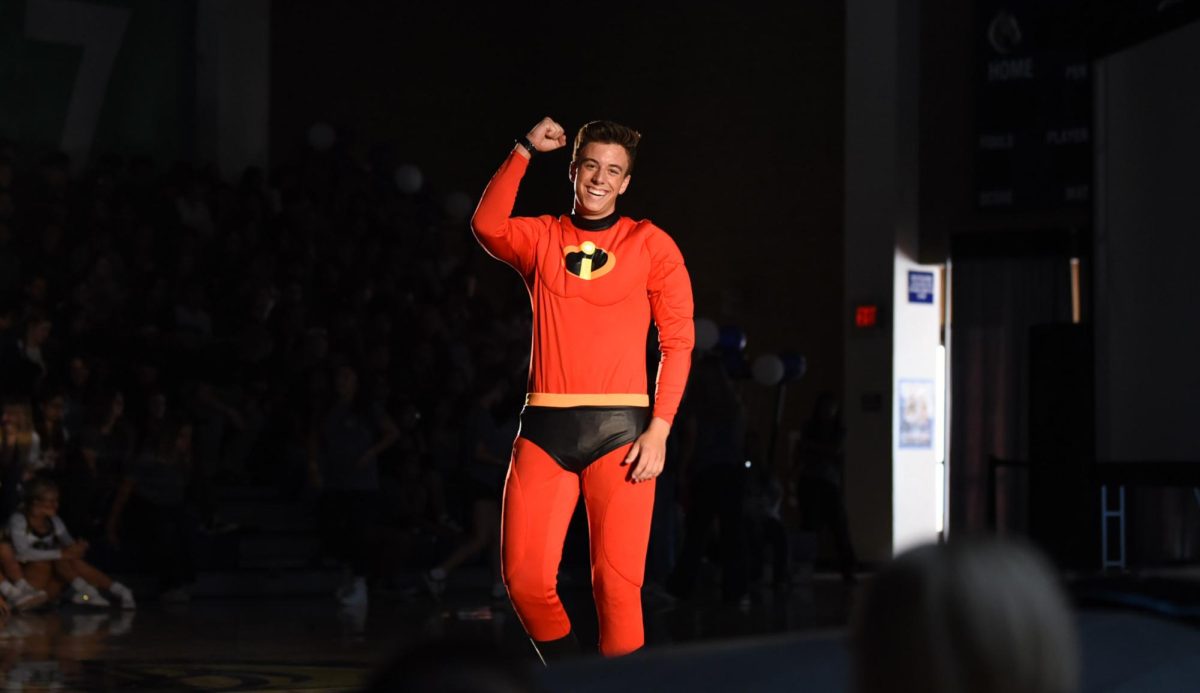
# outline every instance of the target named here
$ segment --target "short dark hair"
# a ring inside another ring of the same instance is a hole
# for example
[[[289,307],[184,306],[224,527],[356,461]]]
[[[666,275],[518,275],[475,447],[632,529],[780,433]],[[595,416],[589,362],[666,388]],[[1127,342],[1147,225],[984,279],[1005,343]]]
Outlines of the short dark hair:
[[[27,509],[42,496],[49,492],[59,492],[59,485],[50,477],[39,474],[36,474],[29,482],[26,486],[24,492],[24,504]]]
[[[619,144],[626,150],[629,160],[629,165],[626,175],[632,172],[633,167],[641,134],[631,128],[611,121],[601,120],[596,120],[583,125],[576,134],[572,156],[572,166],[577,164],[580,151],[589,143]]]

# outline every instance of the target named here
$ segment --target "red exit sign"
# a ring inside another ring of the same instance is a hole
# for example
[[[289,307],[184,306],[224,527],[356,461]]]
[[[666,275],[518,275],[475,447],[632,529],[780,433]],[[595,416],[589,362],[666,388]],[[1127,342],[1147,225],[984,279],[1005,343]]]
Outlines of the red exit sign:
[[[856,328],[867,328],[876,327],[879,319],[878,308],[876,305],[867,304],[856,306],[854,319]]]

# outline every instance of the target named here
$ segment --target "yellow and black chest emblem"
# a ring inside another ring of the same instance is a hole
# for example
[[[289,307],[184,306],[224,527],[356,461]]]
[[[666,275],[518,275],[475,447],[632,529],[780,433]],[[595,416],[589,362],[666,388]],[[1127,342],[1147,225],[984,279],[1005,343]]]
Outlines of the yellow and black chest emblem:
[[[563,261],[565,267],[569,273],[581,279],[588,280],[597,279],[612,271],[616,263],[616,255],[608,251],[598,247],[591,241],[586,241],[577,246],[567,246],[563,248],[564,257]]]

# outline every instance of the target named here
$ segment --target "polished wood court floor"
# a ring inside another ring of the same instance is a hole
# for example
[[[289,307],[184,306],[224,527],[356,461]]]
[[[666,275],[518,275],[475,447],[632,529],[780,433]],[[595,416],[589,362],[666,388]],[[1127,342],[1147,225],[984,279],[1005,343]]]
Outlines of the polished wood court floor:
[[[484,582],[461,584],[438,601],[415,587],[374,590],[369,608],[340,608],[330,596],[281,599],[197,599],[183,606],[144,602],[135,613],[62,607],[9,617],[0,627],[0,691],[356,691],[385,671],[394,674],[413,660],[397,658],[423,642],[472,642],[531,673],[538,684],[524,689],[547,693],[657,690],[662,693],[736,690],[745,693],[785,690],[848,691],[850,665],[845,641],[846,625],[862,586],[848,586],[832,576],[807,577],[782,591],[759,590],[744,603],[722,604],[712,593],[688,602],[672,602],[653,593],[645,595],[646,649],[616,661],[586,656],[543,670],[506,602],[492,599]],[[1076,581],[1074,591],[1083,660],[1082,693],[1136,693],[1193,690],[1200,674],[1200,582],[1120,578]],[[568,583],[559,589],[583,642],[594,641],[595,625],[586,586]],[[462,665],[455,648],[447,666]]]
[[[145,602],[134,612],[63,607],[10,616],[0,630],[0,688],[6,691],[343,691],[359,688],[400,649],[419,641],[449,637],[489,640],[513,657],[532,661],[533,652],[510,608],[503,600],[493,600],[485,586],[466,584],[436,600],[415,588],[374,591],[369,608],[342,608],[330,597],[275,599],[196,599],[182,606]],[[731,605],[705,598],[677,604],[651,594],[646,597],[647,649],[682,643],[789,632],[836,629],[844,626],[853,592],[838,580],[817,578],[783,591],[761,590],[746,602]],[[585,588],[565,584],[561,594],[583,640],[594,637],[594,614]]]

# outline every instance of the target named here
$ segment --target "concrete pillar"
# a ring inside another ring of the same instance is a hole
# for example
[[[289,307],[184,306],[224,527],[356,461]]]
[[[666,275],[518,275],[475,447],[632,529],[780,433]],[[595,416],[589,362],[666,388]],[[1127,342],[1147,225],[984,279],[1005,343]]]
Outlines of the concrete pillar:
[[[845,323],[846,327],[845,418],[847,427],[846,485],[852,535],[862,561],[881,562],[914,543],[936,539],[941,507],[936,463],[943,427],[937,363],[940,268],[917,265],[918,207],[919,4],[902,0],[846,0],[845,175]],[[882,311],[881,326],[870,331],[855,327],[851,318],[856,304],[876,304]],[[933,303],[909,299],[909,271],[922,272],[913,279],[933,292]],[[900,416],[901,394],[909,405],[909,418]],[[928,407],[929,418],[922,419],[920,407]]]
[[[215,163],[224,180],[236,181],[246,167],[254,165],[266,168],[268,164],[270,75],[270,0],[201,0],[197,4],[197,110],[196,161]]]

